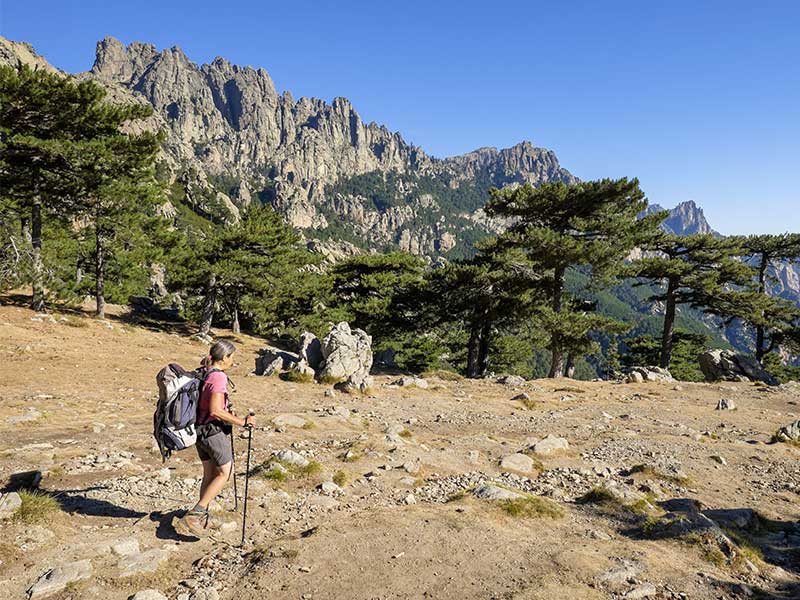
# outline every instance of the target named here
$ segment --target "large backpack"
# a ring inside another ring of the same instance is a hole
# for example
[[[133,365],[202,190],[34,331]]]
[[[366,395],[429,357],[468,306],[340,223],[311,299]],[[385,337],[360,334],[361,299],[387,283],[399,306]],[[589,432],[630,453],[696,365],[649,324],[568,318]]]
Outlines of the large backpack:
[[[164,461],[170,456],[172,451],[179,451],[194,445],[197,439],[197,433],[195,424],[202,386],[208,373],[203,370],[187,371],[179,365],[172,363],[160,370],[156,377],[159,393],[159,399],[153,418],[154,429],[153,433]]]

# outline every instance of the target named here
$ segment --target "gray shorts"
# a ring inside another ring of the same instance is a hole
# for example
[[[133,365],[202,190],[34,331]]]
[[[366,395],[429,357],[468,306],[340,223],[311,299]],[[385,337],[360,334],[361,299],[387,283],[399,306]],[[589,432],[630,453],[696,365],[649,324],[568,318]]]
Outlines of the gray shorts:
[[[216,466],[220,467],[230,463],[233,459],[231,449],[231,434],[219,433],[206,438],[197,437],[196,447],[199,458],[203,461],[212,460]]]

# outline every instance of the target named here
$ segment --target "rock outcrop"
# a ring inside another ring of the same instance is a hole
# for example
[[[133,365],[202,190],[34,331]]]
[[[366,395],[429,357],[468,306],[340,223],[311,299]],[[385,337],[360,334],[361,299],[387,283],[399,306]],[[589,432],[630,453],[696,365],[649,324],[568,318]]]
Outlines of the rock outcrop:
[[[371,346],[372,338],[367,333],[360,329],[351,330],[346,321],[333,326],[330,332],[322,341],[322,355],[324,359],[319,376],[322,381],[334,381],[345,384],[348,389],[364,391],[371,386],[372,381],[369,375],[373,359]]]
[[[715,349],[707,351],[700,355],[699,362],[702,372],[708,381],[760,381],[772,385],[777,385],[775,378],[764,369],[754,357],[736,353],[730,350]]]

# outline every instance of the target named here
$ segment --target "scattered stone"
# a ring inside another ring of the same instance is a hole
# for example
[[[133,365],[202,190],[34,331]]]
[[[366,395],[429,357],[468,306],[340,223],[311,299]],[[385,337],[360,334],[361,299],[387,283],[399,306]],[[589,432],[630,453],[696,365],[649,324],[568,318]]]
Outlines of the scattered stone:
[[[410,493],[404,497],[403,502],[406,505],[413,505],[417,503],[417,501],[414,495]]]
[[[21,506],[22,502],[20,495],[16,492],[10,492],[6,493],[0,493],[0,520],[10,519]]]
[[[324,392],[324,396],[327,397],[334,397],[336,396],[336,392],[332,389],[329,389]]]
[[[735,410],[736,408],[734,401],[732,400],[722,398],[718,402],[716,406],[715,410]]]
[[[500,465],[502,469],[527,473],[532,472],[534,463],[533,459],[526,455],[521,453],[515,453],[501,458]]]
[[[419,474],[421,467],[421,461],[417,459],[418,460],[408,461],[401,466],[407,473],[412,474]]]
[[[644,377],[641,373],[634,371],[627,375],[626,379],[626,383],[632,383],[636,384],[644,382]]]
[[[619,559],[620,565],[607,571],[598,577],[598,580],[604,583],[615,584],[621,584],[625,583],[630,579],[635,578],[643,569],[642,565],[638,562],[626,559]]]
[[[170,469],[165,467],[159,470],[156,475],[156,480],[163,483],[169,482],[171,478],[171,474]]]
[[[530,400],[530,396],[525,392],[521,392],[523,393],[518,394],[511,398],[511,401],[519,401]]]
[[[564,438],[555,436],[550,433],[547,437],[540,441],[533,444],[532,449],[536,454],[547,455],[557,451],[567,450],[569,447],[568,441]]]
[[[129,600],[167,600],[167,597],[163,593],[158,590],[154,589],[145,589],[147,590],[142,590],[129,597]]]
[[[34,408],[30,407],[23,415],[7,417],[6,422],[13,425],[22,423],[31,422],[38,420],[42,415],[39,411]]]
[[[496,383],[510,386],[515,387],[519,386],[524,385],[526,380],[522,377],[517,375],[504,375],[496,379]]]
[[[273,417],[271,421],[276,428],[291,427],[298,428],[302,428],[306,426],[307,421],[303,418],[297,415],[291,414],[280,414],[274,417]]]
[[[470,452],[469,450],[467,457],[468,461],[472,464],[476,464],[479,462],[480,456],[480,452],[476,450],[471,450]]]
[[[203,588],[198,590],[192,595],[191,600],[219,600],[220,596],[218,591],[212,587],[207,588]]]
[[[144,573],[151,573],[156,571],[162,563],[168,559],[169,555],[169,551],[159,548],[155,548],[144,552],[123,556],[118,563],[121,577],[127,577]]]
[[[69,584],[90,578],[92,571],[92,566],[89,559],[86,559],[62,565],[49,570],[39,577],[35,583],[29,588],[28,593],[30,599],[35,600],[64,590]]]
[[[483,485],[474,490],[473,494],[476,498],[488,500],[499,500],[521,498],[525,496],[521,493],[516,492],[494,485]]]
[[[273,456],[283,463],[303,467],[307,466],[310,462],[304,456],[290,449],[284,449],[277,452]]]
[[[712,455],[710,458],[716,462],[724,466],[727,466],[727,462],[724,457],[723,457],[719,455]]]

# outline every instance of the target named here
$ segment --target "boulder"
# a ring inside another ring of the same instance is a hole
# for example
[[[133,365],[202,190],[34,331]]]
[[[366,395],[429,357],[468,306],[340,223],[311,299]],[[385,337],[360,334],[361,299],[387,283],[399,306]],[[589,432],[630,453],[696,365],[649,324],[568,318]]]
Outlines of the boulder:
[[[290,371],[293,373],[306,377],[314,378],[316,374],[315,370],[304,362],[300,362],[291,366]]]
[[[775,433],[773,437],[776,441],[783,442],[791,442],[800,441],[800,419],[794,422],[782,427]]]
[[[299,355],[300,361],[304,362],[315,371],[319,369],[323,359],[321,344],[320,340],[312,333],[308,332],[301,333],[299,341]]]
[[[511,386],[515,386],[513,387],[524,385],[526,380],[522,377],[517,375],[504,375],[496,379],[496,383]]]
[[[502,469],[528,473],[532,471],[534,463],[530,457],[521,453],[515,453],[501,458],[500,465]]]
[[[477,488],[473,491],[473,494],[476,498],[488,500],[500,500],[522,498],[524,494],[493,485],[484,485]]]
[[[21,506],[22,502],[20,495],[16,492],[0,493],[0,520],[10,519]]]
[[[725,399],[724,398],[719,400],[716,406],[715,410],[735,410],[736,408],[735,404],[733,400]]]
[[[92,573],[92,566],[90,560],[87,559],[65,564],[49,570],[39,577],[35,583],[29,588],[28,593],[29,598],[33,600],[54,594],[65,589],[69,584],[89,578]]]
[[[650,366],[632,366],[625,371],[627,375],[626,380],[630,383],[637,383],[643,381],[653,382],[658,381],[673,382],[674,380],[670,372],[666,369],[660,367]],[[637,373],[640,377],[635,377]]]
[[[293,353],[271,348],[265,348],[258,351],[259,356],[255,360],[255,371],[256,375],[268,376],[273,374],[278,371],[287,371],[300,361],[299,356]]]
[[[333,326],[329,334],[322,340],[322,353],[324,360],[320,372],[320,379],[333,380],[346,383],[350,389],[366,390],[370,384],[369,374],[372,364],[373,357],[371,347],[372,339],[367,333],[360,329],[351,330],[346,321]]]
[[[699,357],[699,365],[707,381],[760,381],[772,385],[777,385],[777,380],[762,367],[754,357],[736,353],[730,350],[714,349],[702,353]]]
[[[546,438],[533,444],[531,448],[536,454],[547,455],[557,451],[565,450],[569,448],[568,442],[565,438],[554,436],[553,434],[549,434]]]

